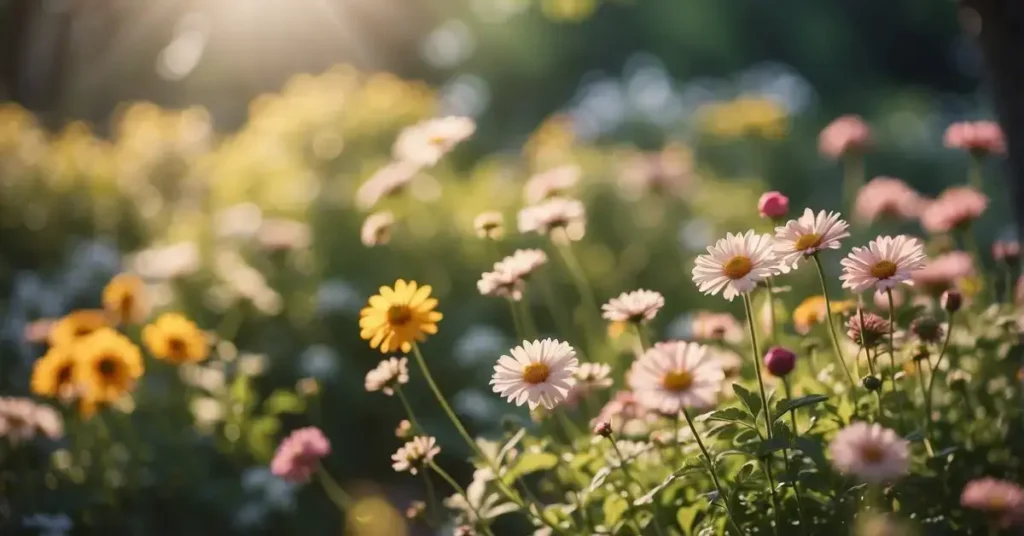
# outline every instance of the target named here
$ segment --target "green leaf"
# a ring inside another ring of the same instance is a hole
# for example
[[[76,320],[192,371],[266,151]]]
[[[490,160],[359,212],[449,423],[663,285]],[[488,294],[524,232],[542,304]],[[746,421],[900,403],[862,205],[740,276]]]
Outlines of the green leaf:
[[[762,456],[766,456],[774,452],[789,448],[789,441],[783,438],[777,437],[773,437],[773,438],[765,440],[757,444],[756,451],[757,455]]]
[[[816,439],[804,436],[798,436],[794,438],[794,443],[799,450],[813,461],[818,468],[829,468],[830,466],[824,455],[824,448],[820,439]]]
[[[294,393],[283,390],[276,390],[264,401],[264,409],[266,413],[271,415],[290,414],[300,414],[304,412],[306,408],[305,400]]]
[[[714,421],[728,422],[753,426],[754,420],[751,415],[739,408],[733,407],[729,407],[721,410],[711,412],[700,416],[699,419]]]
[[[629,508],[629,503],[623,498],[617,494],[609,494],[606,498],[603,504],[604,524],[609,527],[613,527],[618,523]]]
[[[253,393],[250,386],[249,378],[245,376],[239,375],[232,383],[229,392],[231,400],[237,403],[243,408],[248,409],[253,401]]]
[[[669,475],[659,484],[653,488],[646,494],[635,500],[634,504],[638,506],[652,503],[655,497],[675,480],[686,475],[705,468],[704,461],[702,457],[691,457],[685,459],[682,465]]]
[[[679,509],[676,513],[676,519],[680,528],[686,536],[693,536],[695,532],[693,530],[698,514],[702,511],[698,505],[691,505]]]
[[[732,387],[736,395],[743,403],[749,411],[751,416],[756,417],[762,409],[762,404],[760,398],[755,394],[748,390],[738,383],[734,383]]]
[[[789,411],[793,411],[800,408],[817,404],[829,400],[828,396],[820,394],[812,394],[790,400],[786,399],[781,401],[776,408],[776,413],[773,418],[777,420]]]
[[[921,429],[917,429],[908,434],[904,439],[908,441],[913,442],[922,441],[924,438],[924,434]]]
[[[250,451],[257,460],[266,461],[270,459],[273,453],[274,447],[274,438],[280,428],[280,423],[276,417],[272,416],[264,416],[256,419],[252,420],[246,431],[246,438]]]
[[[513,465],[502,478],[509,485],[519,478],[532,473],[551,469],[558,464],[558,458],[555,454],[543,452],[524,453],[518,457]]]

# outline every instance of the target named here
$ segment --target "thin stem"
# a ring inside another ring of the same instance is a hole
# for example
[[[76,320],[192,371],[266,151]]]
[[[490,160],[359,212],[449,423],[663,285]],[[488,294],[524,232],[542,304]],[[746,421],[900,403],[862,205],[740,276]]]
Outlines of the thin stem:
[[[823,266],[817,254],[813,254],[812,257],[816,265],[826,307],[826,321],[829,328],[836,364],[842,369],[846,376],[850,386],[852,398],[852,392],[856,387],[854,380],[845,363],[833,321],[830,301]]]
[[[423,472],[427,497],[427,524],[433,527],[437,520],[436,517],[438,509],[436,494],[432,480],[428,471]]]
[[[764,466],[769,487],[772,504],[775,523],[773,527],[773,533],[777,535],[782,524],[780,508],[780,504],[778,498],[771,463],[771,457],[766,457],[762,462]]]
[[[609,435],[607,438],[614,450],[619,461],[619,467],[629,482],[633,484],[639,489],[643,489],[643,486],[634,477],[627,467],[627,460],[622,454],[613,437]],[[657,513],[659,508],[657,500],[653,502],[655,513],[655,518],[653,522],[656,532],[659,536],[663,534],[657,519]],[[629,500],[629,508],[632,510],[635,498],[627,485],[626,490],[627,497]],[[638,529],[638,534],[642,533]]]
[[[852,210],[857,194],[863,181],[863,177],[864,169],[862,157],[860,153],[849,152],[843,157],[844,171],[844,175],[843,179],[844,193],[843,206],[848,210]]]
[[[935,363],[932,367],[932,372],[929,380],[925,397],[926,419],[926,426],[925,436],[929,437],[932,418],[932,409],[933,391],[935,380],[938,370],[940,364],[947,351],[954,322],[955,314],[950,312],[947,317],[947,328],[943,344]]]
[[[526,337],[530,339],[537,339],[539,332],[533,319],[529,303],[525,293],[523,299],[518,302],[518,304],[521,309],[521,319]]]
[[[774,284],[773,277],[766,278],[768,298],[769,312],[771,327],[771,340],[773,344],[779,344],[778,327],[776,320],[775,300],[774,291]]]
[[[326,470],[323,465],[318,463],[316,470],[317,475],[322,487],[329,498],[339,509],[343,513],[350,509],[352,503],[351,499],[348,495]]]
[[[453,478],[437,464],[431,461],[428,466],[451,486],[455,491],[465,499],[467,505],[475,516],[478,523],[484,530],[485,534],[491,534],[490,530],[486,525],[477,507],[472,504],[464,488]]]
[[[896,366],[895,357],[894,336],[896,320],[895,317],[895,307],[891,288],[886,289],[889,312],[889,352],[891,368],[890,373],[890,378],[894,394],[898,389],[896,382]],[[902,429],[904,423],[904,417],[902,411],[896,411]],[[864,332],[865,326],[861,324],[862,333],[861,337],[864,338]]]
[[[699,447],[707,462],[710,475],[719,497],[723,502],[727,516],[727,520],[737,536],[743,536],[743,532],[738,525],[733,516],[729,503],[729,499],[722,487],[715,468],[715,463],[693,423],[687,407],[683,407],[682,412],[689,427]]]
[[[548,278],[545,273],[543,277],[539,277],[545,300],[552,316],[559,334],[563,337],[572,337],[571,331],[572,321],[571,314],[567,315],[562,306],[562,302],[558,299]],[[565,324],[565,320],[569,321],[568,325]]]
[[[982,159],[979,156],[972,155],[971,162],[968,173],[968,177],[969,185],[974,189],[980,192],[983,190],[982,163]]]
[[[514,326],[515,335],[518,340],[525,340],[525,334],[519,314],[519,310],[515,301],[510,298],[507,299],[509,305]]]
[[[510,489],[498,475],[502,474],[493,460],[484,454],[465,428],[445,398],[431,375],[417,343],[413,342],[412,346],[414,356],[422,372],[438,402],[471,450],[484,461],[497,477],[495,481],[504,495],[522,509],[524,514],[550,527],[558,534],[565,534],[561,529],[541,515],[535,515],[528,507],[525,502]],[[541,511],[540,506],[537,505],[538,511]]]
[[[400,385],[396,384],[394,389],[403,406],[405,411],[409,418],[410,422],[413,426],[414,430],[413,431],[414,435],[417,434],[422,433],[424,430],[417,420],[412,409],[412,407],[408,401]]]
[[[982,293],[987,296],[990,290],[986,284],[985,272],[981,250],[969,223],[959,230],[965,248],[972,257],[977,268],[976,274]],[[996,295],[993,288],[992,296],[994,300]]]
[[[592,290],[586,278],[585,273],[576,256],[567,232],[563,228],[562,233],[563,242],[555,244],[561,255],[580,296],[584,314],[589,315],[596,311],[600,311]],[[590,320],[585,318],[581,322],[585,331],[591,332],[592,324]],[[591,333],[591,338],[597,334]]]
[[[793,485],[795,496],[797,500],[797,508],[801,529],[806,531],[802,507],[802,497],[799,480],[799,466],[797,472],[794,476]],[[791,410],[790,413],[793,437],[798,437],[799,433],[795,410]],[[785,392],[787,399],[793,400],[791,386],[787,376],[782,377]],[[790,473],[788,451],[784,449],[783,456],[787,473]]]
[[[927,454],[931,457],[935,455],[928,435],[930,416],[926,414],[930,412],[927,402],[926,407],[924,443]],[[914,362],[922,397],[927,397],[927,391],[923,374],[923,370],[920,363],[920,360],[915,359]]]
[[[750,298],[748,294],[743,295],[745,309],[747,318],[755,368],[761,398],[762,402],[766,428],[768,438],[773,438],[772,426],[772,422],[768,399],[764,385],[761,368],[761,354],[758,345],[756,332]]]

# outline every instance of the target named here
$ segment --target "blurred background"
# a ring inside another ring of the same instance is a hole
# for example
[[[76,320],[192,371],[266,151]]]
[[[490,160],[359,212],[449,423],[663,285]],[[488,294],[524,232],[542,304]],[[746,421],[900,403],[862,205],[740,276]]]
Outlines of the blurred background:
[[[30,471],[0,505],[3,534],[38,534],[40,525],[73,526],[75,534],[427,534],[426,529],[406,527],[402,512],[410,500],[424,498],[420,481],[390,471],[401,407],[396,400],[363,391],[363,376],[382,357],[358,338],[358,311],[377,287],[402,277],[433,285],[446,318],[423,350],[457,409],[478,433],[496,435],[501,415],[513,413],[486,385],[494,359],[514,342],[506,303],[477,295],[475,281],[501,254],[542,241],[514,235],[495,249],[473,235],[472,219],[485,209],[502,211],[511,227],[528,176],[559,164],[578,163],[591,222],[578,251],[599,301],[640,286],[662,291],[668,303],[656,323],[662,337],[686,337],[695,311],[711,307],[741,315],[740,304],[700,298],[689,279],[689,259],[722,233],[757,227],[756,200],[768,188],[789,194],[793,207],[840,208],[840,165],[817,154],[817,133],[839,114],[858,113],[872,126],[876,146],[866,155],[867,176],[898,176],[929,197],[965,179],[970,159],[942,146],[942,133],[951,121],[992,118],[978,50],[961,29],[951,1],[645,0],[205,0],[6,0],[0,3],[0,334],[0,391],[24,396],[33,362],[46,350],[31,334],[38,321],[99,305],[102,287],[119,271],[143,276],[157,310],[180,310],[225,339],[209,364],[186,370],[155,367],[147,374],[135,409],[124,417],[137,442],[83,463],[66,441],[46,446],[31,460],[4,461],[7,471]],[[431,116],[467,115],[478,121],[476,134],[397,197],[382,202],[399,220],[390,245],[367,249],[358,238],[367,211],[356,202],[356,189],[389,161],[392,141],[401,129]],[[322,426],[335,446],[327,467],[361,502],[345,521],[317,489],[288,485],[270,476],[265,466],[280,436],[309,423]],[[975,229],[985,244],[1010,228],[999,160],[985,168],[992,205]],[[464,483],[471,473],[465,449],[439,411],[421,418],[443,444],[442,462]],[[409,394],[425,413],[434,407],[429,391],[414,379]],[[564,273],[553,290],[566,303],[577,297]],[[817,282],[809,272],[791,278],[804,297]],[[554,323],[537,307],[541,330],[554,334]],[[890,224],[890,231],[920,232],[911,224]]]

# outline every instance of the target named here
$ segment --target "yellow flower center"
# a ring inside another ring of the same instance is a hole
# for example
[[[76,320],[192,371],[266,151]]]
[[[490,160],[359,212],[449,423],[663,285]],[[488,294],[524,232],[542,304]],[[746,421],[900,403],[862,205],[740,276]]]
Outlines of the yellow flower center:
[[[821,245],[822,241],[822,237],[815,233],[805,235],[801,236],[795,241],[795,250],[804,250],[808,248],[817,247]]]
[[[688,371],[683,370],[679,371],[671,371],[666,374],[663,379],[662,382],[664,389],[675,392],[685,391],[691,387],[693,383],[693,375]]]
[[[523,367],[522,376],[524,381],[532,385],[540,384],[547,380],[550,372],[549,368],[545,363],[539,362],[527,364]]]
[[[1006,509],[1008,505],[1004,497],[996,495],[990,497],[988,503],[989,509],[993,511],[1001,511]]]
[[[447,137],[439,134],[434,134],[436,135],[429,136],[427,140],[428,144],[436,146],[442,146],[446,144],[448,140]]]
[[[878,445],[872,444],[861,446],[861,456],[864,461],[874,464],[882,461],[885,453]]]
[[[739,255],[731,258],[723,265],[723,274],[727,277],[734,280],[740,279],[749,274],[752,269],[752,262],[748,257]]]
[[[411,308],[407,305],[392,305],[387,312],[387,320],[390,325],[395,326],[403,326],[413,319],[413,314]]]
[[[874,265],[871,269],[870,272],[872,276],[877,279],[887,279],[893,277],[897,271],[897,267],[894,262],[887,260],[881,260]]]

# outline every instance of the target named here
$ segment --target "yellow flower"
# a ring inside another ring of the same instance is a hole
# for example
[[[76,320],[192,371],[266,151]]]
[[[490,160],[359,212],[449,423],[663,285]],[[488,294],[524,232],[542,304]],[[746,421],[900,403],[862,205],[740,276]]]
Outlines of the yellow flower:
[[[811,329],[815,325],[823,322],[827,314],[825,298],[821,295],[816,295],[806,299],[793,311],[793,321],[797,332],[801,334],[807,334]],[[842,314],[856,307],[856,303],[852,300],[846,300],[842,301],[832,301],[831,306],[833,315]]]
[[[82,411],[87,413],[87,406],[94,403],[107,403],[115,401],[127,392],[133,390],[137,379],[142,376],[144,367],[139,348],[125,336],[110,328],[102,328],[82,340],[76,348],[77,361],[74,370],[74,380],[82,390],[83,406]]]
[[[116,324],[138,324],[144,321],[148,313],[148,306],[145,295],[145,285],[140,278],[132,274],[119,274],[112,279],[104,289],[102,299],[104,308]]]
[[[73,311],[56,322],[49,334],[49,342],[51,347],[57,347],[69,345],[85,337],[102,328],[109,326],[109,321],[104,311],[93,309]]]
[[[53,398],[70,399],[75,395],[74,373],[76,358],[73,346],[67,345],[52,348],[42,357],[35,362],[32,373],[30,387],[33,393],[41,396]]]
[[[190,362],[199,362],[205,360],[209,354],[209,344],[206,334],[191,321],[179,313],[165,313],[157,318],[155,322],[146,326],[143,331],[142,336],[143,341],[151,353],[157,357],[178,364]]]
[[[608,323],[607,328],[607,334],[609,338],[614,340],[619,338],[622,334],[623,335],[629,326],[629,323],[625,321],[614,321]]]
[[[437,334],[437,322],[442,319],[442,314],[434,310],[437,305],[437,299],[430,297],[431,285],[418,286],[415,281],[406,282],[399,278],[393,288],[385,286],[380,287],[379,294],[371,297],[368,306],[361,310],[360,317],[361,338],[370,341],[371,348],[379,348],[382,353],[399,351],[406,353],[411,350],[413,341],[425,341],[425,334]]]

